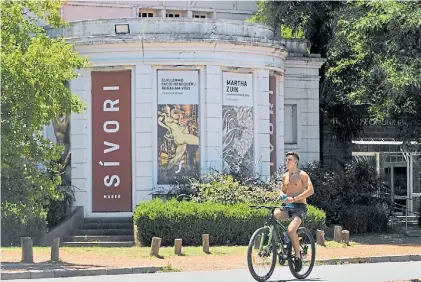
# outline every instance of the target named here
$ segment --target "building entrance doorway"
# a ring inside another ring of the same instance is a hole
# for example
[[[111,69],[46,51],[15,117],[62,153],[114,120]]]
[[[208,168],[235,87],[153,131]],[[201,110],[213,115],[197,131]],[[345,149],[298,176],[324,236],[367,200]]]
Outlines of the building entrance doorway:
[[[368,161],[374,166],[384,182],[389,188],[389,193],[395,205],[395,215],[405,215],[406,211],[410,214],[419,212],[421,191],[421,156],[419,153],[403,150],[401,141],[395,141],[359,140],[352,142],[357,146],[352,154],[353,158]]]

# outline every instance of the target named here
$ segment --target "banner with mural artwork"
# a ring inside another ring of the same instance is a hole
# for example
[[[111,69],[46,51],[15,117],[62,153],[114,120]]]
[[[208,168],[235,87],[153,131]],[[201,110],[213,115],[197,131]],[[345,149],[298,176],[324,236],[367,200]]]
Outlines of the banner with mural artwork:
[[[198,176],[200,170],[199,141],[199,112],[198,99],[199,95],[198,78],[198,71],[183,71],[161,70],[158,73],[158,83],[157,132],[158,166],[157,185],[173,184],[175,180],[181,182],[185,179]]]
[[[252,74],[242,73],[237,73],[223,72],[223,90],[222,123],[223,152],[224,168],[236,171],[241,171],[242,174],[252,176],[254,171],[254,130],[253,107],[253,99]]]

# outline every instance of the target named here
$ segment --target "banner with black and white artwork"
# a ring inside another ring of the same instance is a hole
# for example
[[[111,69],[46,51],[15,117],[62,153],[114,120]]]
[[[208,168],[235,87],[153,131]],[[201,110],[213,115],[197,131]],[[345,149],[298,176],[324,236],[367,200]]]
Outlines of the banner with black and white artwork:
[[[245,73],[223,72],[223,95],[222,118],[222,136],[223,140],[222,155],[224,162],[224,168],[236,171],[240,171],[248,175],[252,176],[254,171],[254,130],[253,107],[253,85],[252,83],[253,77],[251,73]]]
[[[199,75],[198,71],[188,71],[158,70],[158,105],[157,114],[158,128],[157,132],[158,164],[158,171],[157,184],[162,185],[174,183],[175,181],[179,182],[198,175],[200,170],[199,147],[199,84],[198,86]]]

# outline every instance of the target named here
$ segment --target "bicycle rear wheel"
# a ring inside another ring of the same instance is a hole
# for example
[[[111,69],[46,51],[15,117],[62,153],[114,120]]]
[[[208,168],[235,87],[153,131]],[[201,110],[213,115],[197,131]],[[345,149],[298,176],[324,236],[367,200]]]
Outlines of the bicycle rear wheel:
[[[291,272],[295,278],[300,279],[306,279],[311,272],[315,262],[315,258],[316,252],[314,239],[310,231],[304,227],[300,227],[297,232],[299,238],[300,246],[300,250],[302,254],[302,260],[297,260],[291,257],[288,260],[288,264]],[[290,253],[292,253],[292,249]]]
[[[271,229],[268,227],[263,227],[256,230],[251,237],[248,247],[247,258],[248,267],[251,274],[254,279],[260,282],[265,281],[270,278],[274,271],[276,264],[277,255],[276,250],[276,245],[272,235]],[[255,265],[260,261],[264,261],[259,265]]]

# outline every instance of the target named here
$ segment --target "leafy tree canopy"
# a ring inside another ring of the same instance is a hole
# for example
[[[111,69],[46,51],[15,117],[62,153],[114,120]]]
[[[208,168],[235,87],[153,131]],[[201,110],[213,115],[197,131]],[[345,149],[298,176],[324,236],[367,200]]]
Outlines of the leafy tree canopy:
[[[421,14],[421,1],[376,0],[372,1],[263,1],[258,4],[260,8],[254,20],[276,27],[285,25],[295,30],[302,29],[306,37],[311,43],[311,52],[319,53],[328,60],[323,68],[321,106],[328,116],[335,116],[335,123],[331,124],[333,131],[339,139],[346,140],[357,134],[362,129],[354,123],[360,112],[354,108],[354,104],[367,105],[370,113],[380,118],[386,116],[405,121],[410,125],[407,129],[401,128],[401,137],[407,141],[416,139],[421,142]]]
[[[47,36],[42,25],[43,21],[50,26],[58,28],[65,24],[60,17],[60,8],[63,2],[54,0],[39,0],[21,1],[3,0],[1,4],[1,59],[1,139],[2,157],[1,161],[2,177],[2,234],[4,227],[4,218],[13,218],[22,224],[27,223],[34,217],[45,217],[44,207],[48,200],[57,197],[56,188],[60,182],[59,167],[54,164],[60,157],[60,148],[44,139],[40,133],[45,125],[55,118],[75,112],[80,113],[84,108],[82,101],[76,96],[71,94],[65,83],[77,76],[76,70],[87,65],[87,61],[77,55],[72,46],[62,38],[52,39]]]
[[[341,12],[337,17],[337,24],[334,30],[335,37],[331,40],[328,55],[330,59],[330,67],[328,71],[328,76],[338,89],[343,89],[350,99],[358,104],[366,103],[370,106],[369,111],[381,119],[387,116],[405,121],[409,124],[409,128],[402,128],[401,135],[404,140],[421,140],[421,1],[367,1],[348,4],[347,9]],[[352,72],[357,75],[350,76],[346,74]]]

